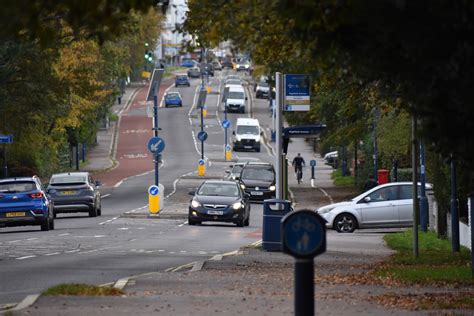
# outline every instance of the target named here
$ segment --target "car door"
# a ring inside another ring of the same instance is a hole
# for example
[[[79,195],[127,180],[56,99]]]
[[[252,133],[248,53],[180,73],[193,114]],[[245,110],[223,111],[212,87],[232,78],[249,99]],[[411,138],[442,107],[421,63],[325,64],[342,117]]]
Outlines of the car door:
[[[398,205],[400,226],[408,226],[412,225],[413,221],[413,210],[412,185],[401,185],[399,188],[399,200],[397,201]]]
[[[370,193],[359,201],[356,206],[357,211],[358,210],[361,217],[361,226],[366,227],[394,227],[399,225],[399,221],[398,206],[396,202],[397,194],[397,186],[385,186]]]

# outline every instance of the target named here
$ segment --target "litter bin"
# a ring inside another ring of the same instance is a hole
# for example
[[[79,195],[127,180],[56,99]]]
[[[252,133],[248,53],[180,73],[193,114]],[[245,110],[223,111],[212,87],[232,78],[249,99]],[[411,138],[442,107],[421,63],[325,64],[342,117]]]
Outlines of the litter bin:
[[[286,200],[274,199],[268,199],[263,201],[263,221],[262,244],[263,250],[268,251],[273,251],[277,252],[281,251],[281,221],[283,217],[291,211],[291,202]]]
[[[378,184],[385,184],[389,182],[389,171],[385,169],[379,169],[378,172]]]

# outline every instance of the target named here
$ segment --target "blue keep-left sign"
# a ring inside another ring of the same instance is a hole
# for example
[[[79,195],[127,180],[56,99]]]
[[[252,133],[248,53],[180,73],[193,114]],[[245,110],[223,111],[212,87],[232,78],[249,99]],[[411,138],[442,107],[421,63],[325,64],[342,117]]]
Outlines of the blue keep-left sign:
[[[284,252],[298,258],[312,258],[326,251],[326,231],[325,222],[319,214],[311,210],[302,210],[290,213],[282,219],[282,243]]]
[[[202,142],[206,141],[208,137],[208,136],[207,132],[203,131],[200,131],[197,135],[198,140],[200,140]]]
[[[222,123],[222,127],[226,129],[227,129],[231,127],[231,122],[228,120],[224,120]]]
[[[151,185],[148,189],[148,191],[149,195],[154,196],[158,195],[159,193],[159,187],[155,185]]]
[[[310,166],[315,167],[317,163],[316,160],[311,160],[310,162]]]
[[[165,147],[165,143],[163,139],[157,136],[150,138],[147,145],[149,151],[154,154],[158,154],[162,152],[163,151]]]
[[[202,166],[203,165],[205,165],[205,161],[202,159],[201,158],[198,162],[198,164]]]

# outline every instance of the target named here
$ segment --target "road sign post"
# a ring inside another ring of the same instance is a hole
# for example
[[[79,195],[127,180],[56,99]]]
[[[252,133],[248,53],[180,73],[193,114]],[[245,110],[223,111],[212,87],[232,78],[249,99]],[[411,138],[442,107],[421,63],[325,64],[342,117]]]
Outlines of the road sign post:
[[[282,111],[284,100],[284,89],[283,74],[277,71],[276,76],[276,100],[275,119],[276,127],[275,125],[276,137],[276,165],[276,190],[275,194],[276,198],[280,200],[284,199],[283,190],[283,154],[282,149],[283,145],[282,136]]]
[[[294,279],[295,277],[294,286],[295,288],[294,301],[295,316],[314,315],[314,257],[326,251],[326,229],[324,219],[318,214],[311,210],[299,210],[301,211],[292,212],[286,215],[282,220],[282,249],[284,253],[291,255],[295,258]]]
[[[4,135],[0,134],[0,143],[3,143],[3,177],[6,178],[8,177],[8,173],[7,154],[7,144],[12,143],[13,141],[13,136],[12,134]]]
[[[231,159],[232,158],[228,158],[228,151],[230,151],[230,148],[229,150],[227,149],[231,147],[229,146],[228,145],[228,141],[227,137],[228,129],[230,128],[231,124],[231,123],[227,118],[227,112],[225,109],[225,118],[223,122],[222,120],[222,126],[224,129],[224,156],[226,161]],[[231,156],[231,153],[230,154]]]

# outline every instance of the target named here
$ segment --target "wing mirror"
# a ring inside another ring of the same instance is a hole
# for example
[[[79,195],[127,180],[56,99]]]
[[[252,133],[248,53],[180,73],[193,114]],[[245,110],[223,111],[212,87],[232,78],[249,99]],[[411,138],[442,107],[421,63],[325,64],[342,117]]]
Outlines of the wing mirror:
[[[189,190],[188,195],[190,195],[194,196],[195,195],[195,191],[190,191]]]
[[[225,173],[230,174],[231,171],[229,170],[225,170]]]
[[[368,196],[363,199],[364,201],[364,202],[368,203],[371,202],[371,198]]]

